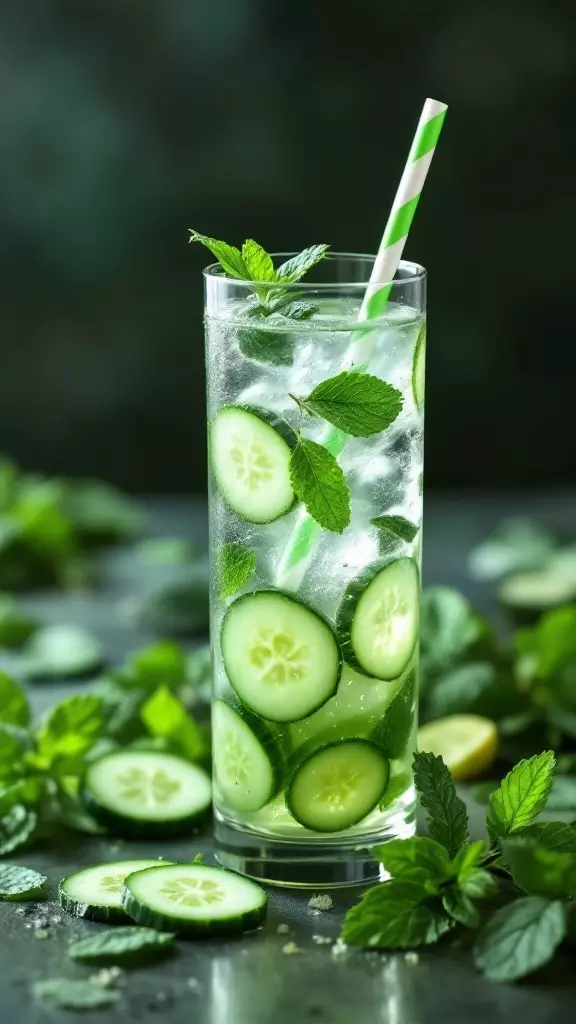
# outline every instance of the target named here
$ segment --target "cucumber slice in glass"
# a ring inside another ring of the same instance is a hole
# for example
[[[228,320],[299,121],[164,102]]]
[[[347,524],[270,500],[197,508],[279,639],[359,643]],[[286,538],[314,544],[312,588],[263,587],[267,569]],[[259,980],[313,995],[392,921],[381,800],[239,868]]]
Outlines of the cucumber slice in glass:
[[[138,924],[191,937],[243,931],[254,928],[265,919],[267,907],[267,894],[262,888],[246,878],[223,869],[202,864],[179,863],[168,866],[141,871],[126,877],[123,900],[126,911]]]
[[[275,796],[280,786],[282,759],[272,734],[260,719],[244,711],[236,710],[221,700],[216,700],[212,707],[213,762],[216,783],[226,803],[236,810],[246,812],[259,810]]]
[[[252,523],[263,524],[276,520],[291,509],[296,499],[291,485],[289,465],[292,449],[297,443],[297,437],[286,422],[266,411],[246,406],[225,406],[218,411],[210,426],[210,460],[216,482],[224,500],[242,518]]]
[[[347,589],[338,612],[338,634],[345,661],[365,674],[383,680],[394,680],[404,672],[412,656],[418,638],[419,610],[419,575],[415,560],[406,557],[388,561],[379,561],[368,567]]]
[[[414,352],[412,376],[412,389],[414,401],[418,409],[421,411],[424,405],[425,389],[425,366],[426,344],[426,326],[423,325],[418,335]]]
[[[299,764],[292,777],[286,792],[286,804],[295,819],[306,828],[318,832],[331,833],[345,830],[361,821],[380,803],[389,780],[389,762],[377,745],[365,739],[357,738],[329,744],[314,751]]]
[[[288,722],[302,719],[324,704],[336,691],[340,677],[342,660],[338,643],[328,623],[304,603],[281,591],[261,590],[238,598],[227,610],[221,632],[221,650],[228,678],[242,703],[260,717],[275,722]]]

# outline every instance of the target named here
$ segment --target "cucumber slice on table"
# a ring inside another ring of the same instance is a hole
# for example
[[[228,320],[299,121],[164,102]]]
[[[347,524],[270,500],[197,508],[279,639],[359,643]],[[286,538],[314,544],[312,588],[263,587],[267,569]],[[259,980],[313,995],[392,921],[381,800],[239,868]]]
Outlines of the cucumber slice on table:
[[[289,464],[292,449],[297,443],[296,435],[283,420],[262,410],[243,406],[225,406],[218,411],[210,426],[210,461],[218,487],[225,501],[236,513],[249,522],[260,524],[272,522],[290,510],[295,502],[295,495],[291,485]]]
[[[413,360],[412,381],[412,390],[415,404],[419,410],[423,409],[425,392],[425,361],[426,339],[426,326],[424,325],[420,331],[416,343]]]
[[[324,704],[337,689],[342,663],[339,645],[329,625],[315,612],[302,602],[280,591],[262,590],[238,598],[227,610],[221,632],[221,648],[226,671],[233,688],[244,705],[261,717],[276,722],[296,721],[307,716]]]
[[[267,893],[252,881],[224,869],[201,864],[178,863],[170,866],[141,871],[126,878],[123,900],[126,911],[138,924],[189,936],[245,931],[256,927],[266,917]]]
[[[356,824],[368,815],[380,803],[389,779],[389,762],[377,745],[365,739],[356,738],[328,744],[314,751],[300,763],[292,777],[286,792],[286,804],[295,819],[306,828],[318,832],[334,832],[344,830]]]
[[[116,835],[132,837],[166,837],[184,834],[205,815],[211,805],[211,784],[208,775],[200,768],[176,756],[155,752],[128,750],[107,755],[89,766],[84,776],[81,794],[84,805],[94,818]]]
[[[532,624],[544,613],[563,604],[573,603],[576,599],[576,575],[563,574],[547,568],[541,570],[520,572],[506,578],[499,589],[499,600],[519,624]]]
[[[102,921],[126,921],[126,913],[122,905],[124,881],[127,876],[143,869],[165,866],[169,862],[149,859],[139,859],[100,864],[82,870],[68,876],[61,881],[59,887],[59,900],[61,908],[73,916]]]
[[[338,632],[344,658],[348,663],[366,674],[382,680],[393,680],[400,676],[408,665],[417,641],[419,617],[419,572],[412,558],[400,558],[387,562],[379,561],[368,567],[347,589],[338,612]]]
[[[256,811],[270,801],[278,792],[281,776],[281,757],[273,736],[261,720],[246,712],[234,709],[224,702],[217,699],[212,706],[213,765],[216,782],[226,802],[238,811]]]

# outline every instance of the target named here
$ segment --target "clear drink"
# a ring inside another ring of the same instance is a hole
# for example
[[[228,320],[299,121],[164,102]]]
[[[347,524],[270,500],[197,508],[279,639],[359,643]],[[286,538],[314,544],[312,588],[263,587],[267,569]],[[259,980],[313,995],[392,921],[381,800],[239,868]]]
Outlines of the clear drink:
[[[402,396],[401,411],[387,428],[368,437],[341,436],[321,418],[303,414],[292,396],[305,397],[320,383],[350,368],[351,344],[359,339],[358,316],[373,258],[333,254],[293,288],[293,300],[311,302],[316,310],[301,323],[278,315],[255,318],[253,285],[228,279],[216,265],[206,272],[206,336],[209,439],[209,492],[212,571],[212,601],[214,794],[217,852],[222,863],[247,874],[286,884],[346,884],[378,876],[369,848],[388,839],[414,833],[414,790],[410,764],[415,744],[418,665],[418,608],[422,506],[425,271],[413,264],[402,263],[381,316],[362,325],[362,344],[371,357],[362,369],[393,386]],[[340,533],[316,528],[305,559],[295,572],[288,569],[307,512],[291,493],[289,467],[299,430],[306,438],[335,449],[350,492],[350,524]],[[382,516],[397,517],[378,527],[371,520]]]

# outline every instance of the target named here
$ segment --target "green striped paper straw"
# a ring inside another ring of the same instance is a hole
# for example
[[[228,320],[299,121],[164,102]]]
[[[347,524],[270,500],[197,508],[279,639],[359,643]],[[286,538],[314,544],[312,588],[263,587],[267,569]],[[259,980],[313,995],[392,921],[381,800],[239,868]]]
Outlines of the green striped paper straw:
[[[442,127],[447,108],[444,103],[428,98],[425,102],[374,265],[358,317],[359,321],[367,321],[383,314],[402,255],[407,237]],[[303,508],[275,575],[277,585],[292,590],[299,589],[321,528]],[[342,369],[366,370],[372,353],[374,331],[360,330],[354,333]],[[330,428],[321,442],[334,455],[340,454],[346,443],[346,435],[335,428]]]

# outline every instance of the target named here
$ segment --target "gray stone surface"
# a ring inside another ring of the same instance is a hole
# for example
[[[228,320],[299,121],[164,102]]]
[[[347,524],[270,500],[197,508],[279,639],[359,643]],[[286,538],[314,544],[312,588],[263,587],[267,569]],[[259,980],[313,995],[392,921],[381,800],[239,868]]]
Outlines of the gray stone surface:
[[[223,941],[179,942],[174,955],[153,966],[125,972],[119,990],[122,996],[117,1006],[83,1014],[87,1021],[125,1022],[162,1020],[166,1024],[344,1024],[504,1024],[513,1019],[528,1024],[561,1024],[574,1020],[574,998],[568,985],[569,965],[560,964],[554,974],[526,985],[500,986],[486,983],[474,970],[468,953],[452,944],[414,956],[365,953],[316,943],[314,935],[336,940],[344,911],[359,895],[350,890],[333,893],[334,908],[314,913],[308,905],[310,893],[270,890],[270,913],[264,928],[247,937]],[[71,1017],[68,1013],[47,1008],[33,1000],[29,987],[36,980],[48,977],[88,978],[96,969],[70,962],[66,950],[71,939],[87,936],[103,926],[67,918],[53,901],[59,879],[77,868],[98,862],[159,852],[156,846],[75,837],[57,848],[37,848],[13,858],[47,873],[50,900],[43,904],[0,904],[0,1021],[10,1024],[56,1024]],[[514,503],[469,501],[427,502],[426,581],[463,585],[465,551],[505,511],[514,510]],[[138,574],[122,559],[108,566],[105,587],[98,595],[81,599],[49,594],[36,596],[27,603],[54,621],[78,621],[89,625],[102,637],[113,660],[145,640],[123,624],[117,613],[117,603],[138,585]],[[201,547],[206,539],[202,511],[179,503],[156,506],[154,521],[158,533],[186,532],[195,535]],[[162,856],[186,859],[201,849],[211,858],[211,838],[206,834],[192,841],[162,844]],[[552,524],[569,525],[573,510],[571,499],[556,499],[540,509]],[[38,711],[75,687],[59,685],[36,685],[30,693]],[[35,937],[34,921],[47,919],[47,938]],[[292,940],[301,950],[289,956],[283,949]],[[278,925],[288,925],[288,933],[278,934]],[[474,595],[485,602],[485,592]]]

